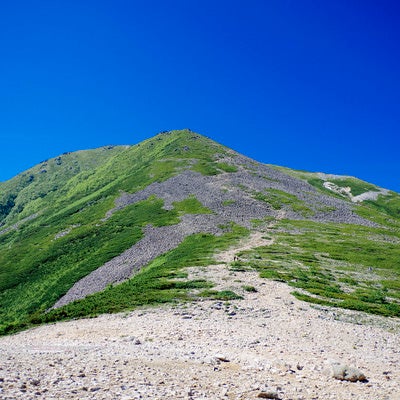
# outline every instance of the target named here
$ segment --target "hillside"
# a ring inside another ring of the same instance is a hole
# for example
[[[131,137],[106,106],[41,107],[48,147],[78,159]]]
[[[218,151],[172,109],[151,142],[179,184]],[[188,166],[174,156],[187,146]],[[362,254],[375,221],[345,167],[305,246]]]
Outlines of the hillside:
[[[216,290],[230,290],[240,294],[241,299],[225,301],[208,299],[200,301],[177,304],[172,303],[156,307],[141,307],[133,311],[51,324],[0,338],[0,358],[2,362],[0,373],[0,395],[4,400],[41,398],[46,399],[119,399],[182,399],[193,400],[208,399],[253,400],[261,398],[291,400],[359,400],[374,399],[399,400],[400,373],[398,367],[400,360],[399,348],[400,319],[386,318],[348,310],[319,307],[299,301],[290,294],[291,288],[283,283],[260,278],[255,271],[229,271],[225,263],[232,258],[232,253],[249,246],[266,244],[255,235],[245,239],[235,248],[217,255],[217,265],[188,269],[189,279],[205,279],[214,282]],[[359,368],[367,379],[361,382],[352,382],[334,379],[331,371],[336,364]]]
[[[209,298],[227,300],[241,297],[235,291],[215,288],[212,279],[190,278],[188,268],[215,264],[214,254],[227,248],[258,231],[269,244],[239,251],[226,265],[232,271],[257,270],[261,277],[289,283],[298,299],[318,304],[363,311],[384,316],[400,317],[400,248],[400,196],[355,178],[303,172],[259,163],[189,130],[165,132],[134,146],[117,146],[66,154],[44,162],[0,185],[0,332],[4,334],[46,322],[134,309],[138,306]]]

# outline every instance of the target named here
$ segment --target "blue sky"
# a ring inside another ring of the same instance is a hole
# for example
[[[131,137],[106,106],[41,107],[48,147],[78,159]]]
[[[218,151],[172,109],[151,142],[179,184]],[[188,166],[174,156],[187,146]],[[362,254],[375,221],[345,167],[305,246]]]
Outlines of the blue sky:
[[[3,2],[0,17],[0,180],[5,180],[45,159],[65,152],[111,144],[135,144],[163,130],[190,128],[259,161],[305,170],[352,175],[400,193],[400,10],[396,1],[348,0],[319,1],[315,0],[150,0],[76,1],[41,0],[37,1]]]

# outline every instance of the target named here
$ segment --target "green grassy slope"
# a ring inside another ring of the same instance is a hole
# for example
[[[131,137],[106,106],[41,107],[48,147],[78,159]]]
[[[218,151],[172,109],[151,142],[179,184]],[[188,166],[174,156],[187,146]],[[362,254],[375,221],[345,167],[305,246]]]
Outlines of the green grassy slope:
[[[383,190],[377,186],[353,177],[344,177],[292,170],[275,166],[273,167],[290,175],[307,181],[323,193],[351,201],[349,196],[333,192],[324,186],[324,182],[329,181],[342,188],[350,188],[350,192],[354,197],[367,192],[380,193],[375,200],[365,200],[354,204],[355,213],[378,224],[376,228],[342,224],[317,223],[306,220],[302,221],[282,220],[267,232],[276,240],[272,246],[256,249],[241,255],[241,261],[235,263],[234,268],[242,268],[249,265],[259,270],[262,277],[288,282],[292,286],[297,289],[294,293],[298,298],[312,303],[364,311],[375,314],[400,317],[400,194]],[[273,204],[281,205],[287,200],[287,194],[275,197]]]
[[[297,290],[293,293],[299,298],[314,303],[358,310],[389,316],[400,316],[400,229],[370,228],[353,225],[282,220],[269,230],[268,234],[275,239],[273,245],[254,249],[240,254],[240,261],[235,262],[233,268],[239,269],[249,265],[259,270],[262,277],[287,282]]]
[[[0,236],[0,331],[8,331],[27,324],[35,316],[44,312],[79,279],[136,243],[143,236],[142,228],[149,223],[158,226],[178,223],[179,214],[194,212],[209,212],[192,198],[176,204],[173,210],[164,210],[162,200],[150,199],[116,212],[110,219],[103,221],[107,211],[113,208],[115,199],[124,191],[132,193],[156,181],[162,181],[177,173],[182,166],[190,165],[206,173],[218,171],[212,156],[216,153],[222,154],[226,149],[206,138],[186,130],[161,134],[135,146],[107,148],[69,154],[44,162],[0,186],[3,206],[3,232]],[[24,222],[23,218],[37,213],[34,219]],[[19,219],[23,221],[16,229],[6,229],[14,226]],[[46,165],[47,172],[42,172]]]
[[[194,235],[189,237],[175,249],[157,258],[132,279],[51,312],[45,313],[75,282],[142,239],[144,226],[150,223],[156,226],[176,224],[184,213],[210,213],[194,196],[173,204],[173,209],[165,210],[161,199],[153,197],[117,211],[108,220],[104,218],[122,192],[134,193],[154,182],[162,182],[187,167],[208,176],[237,172],[237,166],[218,161],[218,157],[228,153],[229,149],[189,130],[162,133],[135,146],[118,146],[66,154],[44,162],[6,182],[0,183],[0,301],[0,334],[15,331],[38,323],[133,308],[138,305],[189,299],[188,290],[195,288],[210,289],[210,283],[202,281],[175,281],[173,277],[185,277],[184,267],[212,263],[214,250],[227,247],[249,232],[245,229],[234,225],[224,236]],[[400,234],[400,196],[393,192],[354,205],[356,212],[380,225],[377,229],[353,225],[317,223],[308,221],[310,210],[293,195],[274,189],[252,196],[270,205],[275,211],[287,206],[304,216],[302,221],[282,220],[266,232],[275,238],[275,245],[242,254],[242,260],[232,266],[239,269],[249,265],[260,270],[262,277],[287,281],[296,288],[298,297],[312,302],[362,310],[385,315],[399,316],[400,288],[399,252]],[[344,197],[325,188],[317,175],[280,168],[286,173],[309,182],[328,195]],[[353,178],[341,179],[343,185],[350,186],[354,195],[381,189]],[[255,226],[265,226],[265,221],[254,221]]]
[[[81,151],[71,153],[66,153],[55,158],[43,161],[36,166],[5,182],[0,182],[0,224],[7,226],[40,211],[49,203],[57,199],[60,192],[70,179],[79,174],[90,173],[93,169],[106,162],[125,149],[125,147],[119,146],[111,146],[93,150]]]

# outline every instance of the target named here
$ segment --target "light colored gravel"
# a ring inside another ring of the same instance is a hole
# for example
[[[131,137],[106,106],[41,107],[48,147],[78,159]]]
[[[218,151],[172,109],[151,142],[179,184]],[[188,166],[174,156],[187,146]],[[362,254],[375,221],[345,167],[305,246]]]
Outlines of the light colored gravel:
[[[271,393],[284,400],[293,399],[360,399],[399,400],[400,374],[400,320],[386,319],[355,312],[316,308],[294,299],[287,284],[260,279],[255,272],[231,272],[225,262],[214,266],[189,269],[189,278],[206,278],[216,282],[216,289],[233,290],[245,299],[226,302],[209,300],[180,305],[169,305],[158,308],[146,308],[123,314],[105,315],[92,319],[78,320],[41,327],[0,339],[0,399],[256,399],[261,392]],[[357,367],[366,375],[368,382],[350,382],[335,380],[331,375],[331,364],[336,361]],[[227,261],[236,254],[231,250],[220,255],[220,261]],[[258,292],[248,292],[242,289],[245,285],[255,287]],[[265,244],[264,238],[252,237],[254,243]],[[245,242],[236,251],[246,248]]]

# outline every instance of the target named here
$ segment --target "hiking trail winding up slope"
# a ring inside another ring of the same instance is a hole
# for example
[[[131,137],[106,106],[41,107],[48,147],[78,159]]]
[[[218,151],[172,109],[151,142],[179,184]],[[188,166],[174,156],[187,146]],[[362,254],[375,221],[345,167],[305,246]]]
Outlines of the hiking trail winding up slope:
[[[222,173],[216,176],[205,176],[197,172],[187,170],[161,183],[156,182],[133,194],[124,193],[117,199],[115,208],[107,212],[105,220],[109,218],[116,212],[128,206],[155,196],[164,200],[164,209],[173,209],[173,204],[193,196],[204,206],[211,210],[212,214],[184,215],[179,224],[165,227],[147,227],[144,238],[123,253],[74,284],[66,294],[56,302],[53,308],[57,308],[96,292],[103,290],[110,284],[118,284],[128,279],[155,258],[176,247],[186,237],[192,234],[204,232],[219,235],[224,231],[220,227],[232,222],[250,229],[253,220],[261,220],[268,216],[278,218],[282,210],[275,210],[266,202],[255,199],[253,195],[269,189],[280,190],[295,196],[308,207],[312,214],[309,219],[315,221],[350,223],[371,226],[375,224],[354,213],[351,203],[319,193],[316,189],[306,182],[289,176],[262,164],[255,165],[247,158],[235,153],[234,157],[225,157],[220,160],[236,166],[240,170],[230,173]],[[293,219],[304,218],[302,214],[288,208],[285,212],[285,217]]]
[[[30,399],[35,397],[50,399],[253,399],[269,394],[281,399],[349,400],[381,399],[392,400],[399,399],[400,321],[376,317],[357,312],[313,307],[294,298],[287,284],[260,279],[256,272],[231,272],[223,261],[249,246],[266,245],[269,241],[255,235],[252,240],[219,255],[220,264],[190,269],[189,278],[207,278],[216,283],[218,289],[233,290],[242,295],[244,299],[227,302],[207,300],[180,305],[169,305],[158,308],[145,308],[124,314],[104,315],[94,319],[67,322],[41,327],[12,336],[0,338],[0,356],[2,360],[1,381],[1,399]],[[332,378],[331,366],[335,361],[356,366],[366,375],[368,382],[348,382]],[[248,292],[242,288],[251,285],[258,292]]]

